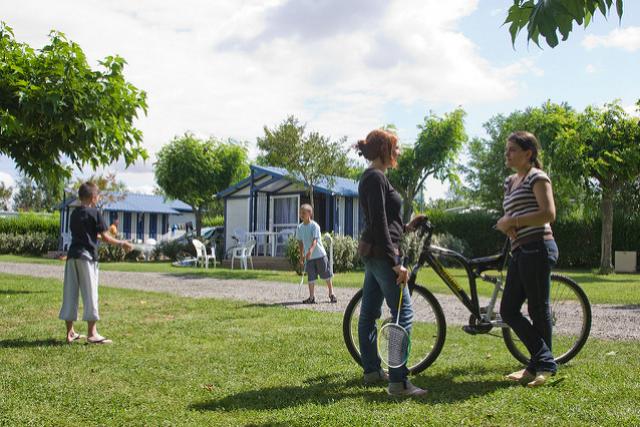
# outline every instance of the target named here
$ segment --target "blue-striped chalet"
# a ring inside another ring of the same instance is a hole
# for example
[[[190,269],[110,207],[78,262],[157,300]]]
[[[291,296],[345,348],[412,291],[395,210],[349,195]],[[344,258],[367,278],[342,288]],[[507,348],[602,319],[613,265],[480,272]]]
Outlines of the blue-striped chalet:
[[[277,252],[270,255],[282,255],[284,239],[299,224],[299,208],[301,204],[310,202],[308,192],[305,187],[290,178],[291,174],[286,169],[264,166],[250,165],[250,176],[217,194],[224,202],[225,248],[238,244],[232,236],[245,233],[255,234],[259,243],[261,236],[269,235],[278,239]],[[314,188],[314,220],[320,225],[322,232],[331,232],[341,235],[347,235],[358,238],[360,227],[360,211],[358,199],[358,183],[350,179],[335,177],[331,186],[326,180],[321,180]],[[264,245],[257,250],[265,252],[269,249]]]

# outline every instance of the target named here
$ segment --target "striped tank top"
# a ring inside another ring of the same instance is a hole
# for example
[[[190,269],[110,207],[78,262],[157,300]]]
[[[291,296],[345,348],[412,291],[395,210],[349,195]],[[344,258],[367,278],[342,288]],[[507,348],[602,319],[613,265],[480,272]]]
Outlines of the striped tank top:
[[[535,168],[531,168],[519,186],[512,189],[513,185],[518,181],[517,175],[512,175],[506,178],[504,184],[504,194],[503,207],[505,214],[515,217],[537,211],[539,208],[533,189],[534,184],[539,181],[544,181],[551,182],[546,173],[539,169]],[[541,226],[524,226],[517,229],[517,234],[516,238],[511,240],[512,250],[525,243],[538,240],[546,240],[554,238],[549,222]]]

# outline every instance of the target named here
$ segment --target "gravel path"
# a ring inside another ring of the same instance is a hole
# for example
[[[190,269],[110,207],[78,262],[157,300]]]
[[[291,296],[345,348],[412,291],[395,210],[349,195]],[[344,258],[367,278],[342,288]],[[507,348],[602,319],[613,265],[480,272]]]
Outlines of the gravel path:
[[[319,303],[312,305],[304,305],[299,302],[307,296],[306,285],[300,290],[298,285],[252,280],[227,280],[162,273],[153,273],[100,271],[100,286],[134,289],[145,291],[168,293],[186,297],[203,298],[220,298],[238,300],[264,305],[279,305],[295,309],[312,309],[320,311],[343,312],[348,302],[357,289],[349,288],[334,288],[338,299],[338,304],[330,304],[326,295],[326,287],[316,286],[316,299]],[[598,338],[622,340],[640,340],[640,305],[621,305],[600,304],[592,306],[593,321],[590,335]],[[0,262],[0,273],[16,274],[59,279],[63,280],[63,266]],[[448,325],[462,325],[468,322],[469,313],[453,295],[437,294],[438,299],[444,311]]]

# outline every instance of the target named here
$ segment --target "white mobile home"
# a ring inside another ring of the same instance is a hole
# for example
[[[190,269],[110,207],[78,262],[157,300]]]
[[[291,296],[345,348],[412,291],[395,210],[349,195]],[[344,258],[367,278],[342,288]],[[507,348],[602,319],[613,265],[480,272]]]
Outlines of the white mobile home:
[[[130,193],[115,193],[105,198],[106,202],[100,207],[105,221],[109,225],[117,218],[119,222],[119,233],[127,240],[145,241],[151,238],[158,240],[171,229],[174,225],[178,228],[184,228],[184,224],[190,222],[195,225],[195,217],[190,206],[179,200],[165,200],[162,196],[154,195]],[[81,204],[77,198],[73,197],[64,201],[59,207],[60,213],[60,230],[62,237],[63,246],[70,241],[69,219],[72,211]]]
[[[299,208],[301,204],[310,202],[308,192],[303,186],[291,179],[288,171],[280,168],[252,165],[250,176],[216,195],[224,200],[224,211],[225,247],[228,248],[237,244],[232,236],[245,233],[250,233],[256,236],[259,244],[261,237],[265,238],[269,236],[277,240],[270,254],[281,256],[284,240],[299,224]],[[314,187],[314,220],[320,225],[322,232],[333,232],[337,234],[358,237],[360,228],[360,216],[358,198],[358,182],[348,179],[335,177],[331,186],[324,180]],[[262,254],[266,254],[268,247],[258,245],[258,251],[262,250]]]

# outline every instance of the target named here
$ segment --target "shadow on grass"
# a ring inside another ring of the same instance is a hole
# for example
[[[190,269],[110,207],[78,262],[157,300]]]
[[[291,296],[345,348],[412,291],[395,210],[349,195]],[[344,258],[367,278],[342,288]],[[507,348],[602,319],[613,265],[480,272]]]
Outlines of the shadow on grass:
[[[52,347],[66,345],[64,341],[51,338],[47,339],[33,340],[16,339],[14,340],[0,340],[0,348],[22,348],[45,347]]]
[[[275,281],[278,275],[261,272],[244,271],[240,272],[224,271],[211,272],[203,271],[189,271],[187,272],[179,272],[161,273],[164,275],[170,277],[178,277],[184,279],[195,279],[210,278],[224,280],[256,280]],[[283,281],[278,281],[284,283],[290,283]]]
[[[11,290],[3,289],[5,290],[0,290],[0,295],[14,295],[27,294],[42,293],[46,293],[46,291],[36,291],[16,290]]]
[[[255,303],[243,305],[238,308],[261,308],[280,307],[284,307],[302,305],[306,305],[299,301],[288,301],[268,303]]]
[[[296,386],[278,386],[242,392],[219,399],[200,402],[190,405],[189,409],[200,411],[269,410],[301,406],[308,403],[323,405],[330,405],[340,400],[354,398],[363,398],[368,401],[382,403],[396,400],[387,395],[383,386],[367,387],[363,386],[361,375],[345,380],[338,373],[310,378],[304,381],[304,385]],[[413,399],[414,402],[427,404],[463,401],[473,397],[491,393],[498,389],[511,387],[514,385],[502,379],[493,367],[490,372],[495,374],[495,380],[489,379],[470,380],[464,378],[471,374],[469,370],[448,372],[440,374],[413,377],[411,381],[417,386],[428,389],[429,393],[426,397]]]
[[[568,276],[573,279],[579,284],[595,283],[612,284],[621,283],[619,284],[630,283],[640,283],[640,274],[631,275],[611,275],[613,276],[603,275],[591,274],[587,276],[572,276],[569,272]]]

